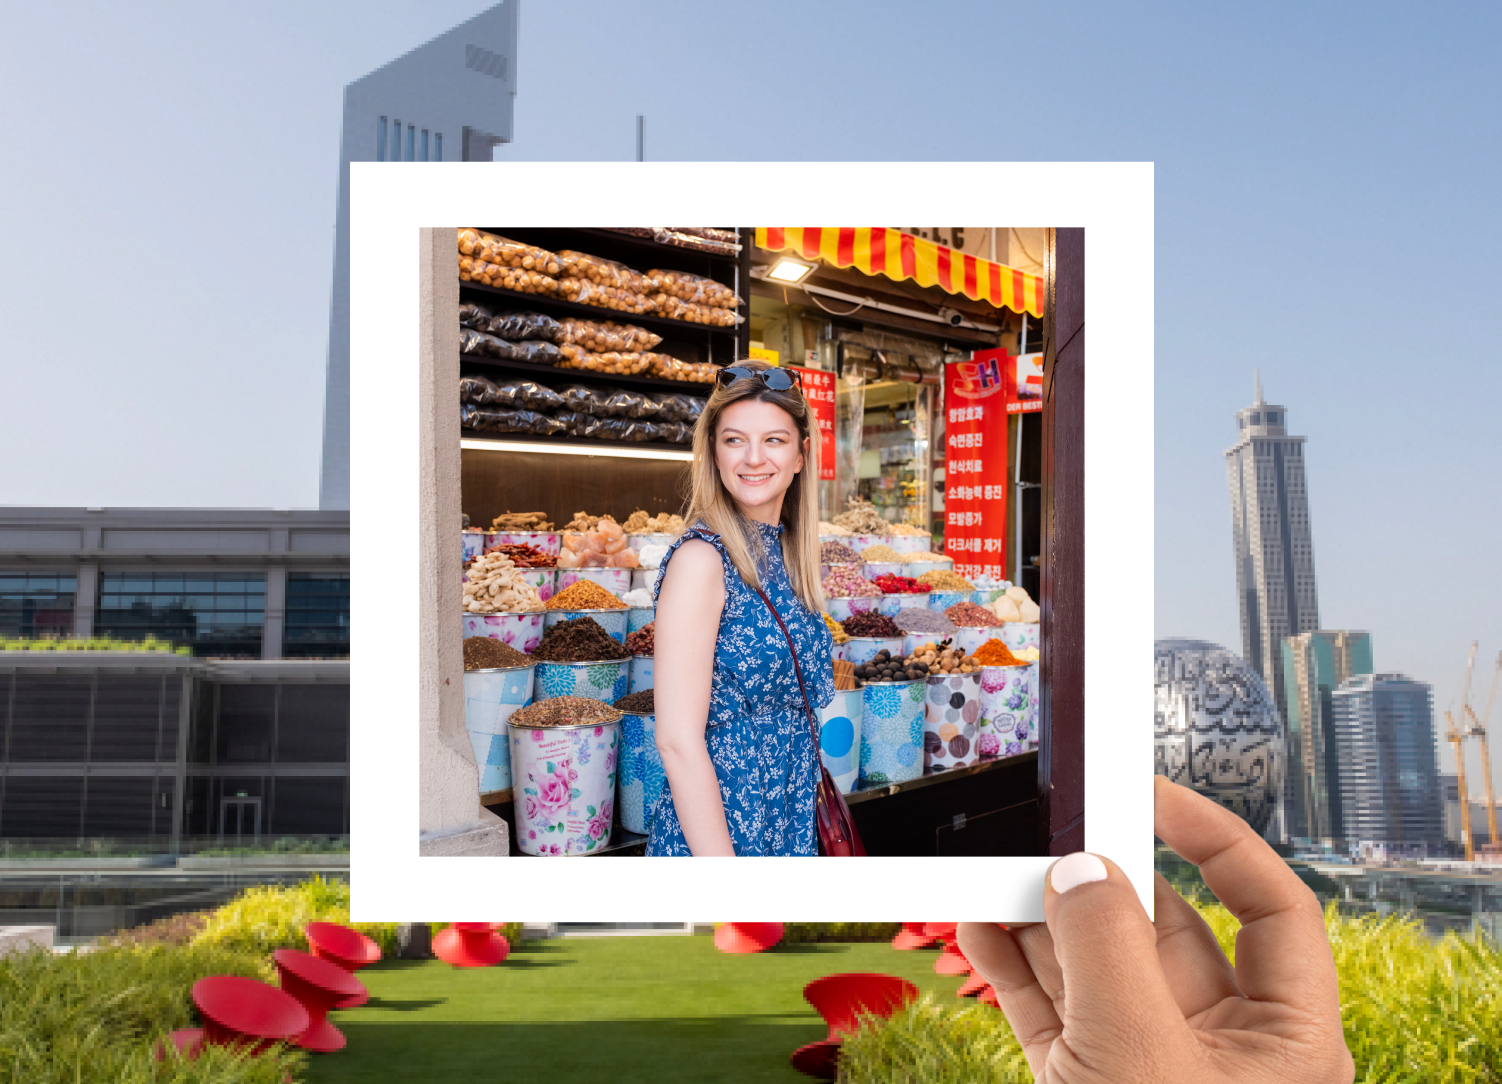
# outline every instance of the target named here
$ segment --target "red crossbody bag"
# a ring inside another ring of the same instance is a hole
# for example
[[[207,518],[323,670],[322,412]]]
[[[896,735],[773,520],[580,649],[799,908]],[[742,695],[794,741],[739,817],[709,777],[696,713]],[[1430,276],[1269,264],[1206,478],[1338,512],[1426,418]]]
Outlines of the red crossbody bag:
[[[814,746],[814,753],[820,767],[820,778],[816,788],[816,825],[820,855],[836,857],[866,856],[866,852],[850,813],[848,806],[819,754],[820,742],[818,719],[807,693],[793,642],[783,620],[762,588],[757,584],[756,589],[774,617],[788,642],[790,653],[809,719]]]

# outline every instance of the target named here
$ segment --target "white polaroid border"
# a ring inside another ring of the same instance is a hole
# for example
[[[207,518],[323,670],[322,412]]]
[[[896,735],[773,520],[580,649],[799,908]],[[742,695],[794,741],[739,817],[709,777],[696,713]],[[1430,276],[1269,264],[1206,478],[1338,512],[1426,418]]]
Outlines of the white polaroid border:
[[[1153,168],[1151,163],[881,163],[634,163],[356,164],[351,167],[351,511],[352,567],[351,809],[353,917],[361,922],[461,919],[636,922],[673,920],[888,921],[914,920],[1039,921],[1047,858],[869,858],[858,861],[758,860],[420,858],[418,854],[418,230],[425,226],[702,222],[851,224],[935,221],[1084,227],[1089,341],[1086,387],[1086,798],[1085,847],[1120,864],[1153,914],[1152,622],[1143,613],[1153,597]]]

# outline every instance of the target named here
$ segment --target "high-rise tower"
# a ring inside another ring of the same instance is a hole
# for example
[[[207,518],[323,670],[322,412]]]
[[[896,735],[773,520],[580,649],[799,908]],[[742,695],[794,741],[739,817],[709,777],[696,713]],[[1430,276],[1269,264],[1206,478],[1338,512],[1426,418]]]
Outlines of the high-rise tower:
[[[1281,715],[1288,720],[1282,644],[1286,637],[1320,629],[1301,437],[1287,436],[1285,407],[1264,403],[1259,375],[1255,384],[1255,404],[1238,412],[1239,441],[1227,451],[1236,570],[1244,658],[1256,669],[1276,698]],[[1298,763],[1300,754],[1290,747],[1289,763]]]
[[[1288,774],[1298,776],[1297,784],[1288,788],[1285,810],[1287,833],[1319,842],[1344,838],[1340,800],[1343,765],[1337,756],[1331,698],[1334,689],[1353,677],[1374,672],[1371,636],[1365,631],[1313,631],[1286,638],[1283,645],[1287,730],[1291,746],[1297,746],[1297,756],[1290,749]]]

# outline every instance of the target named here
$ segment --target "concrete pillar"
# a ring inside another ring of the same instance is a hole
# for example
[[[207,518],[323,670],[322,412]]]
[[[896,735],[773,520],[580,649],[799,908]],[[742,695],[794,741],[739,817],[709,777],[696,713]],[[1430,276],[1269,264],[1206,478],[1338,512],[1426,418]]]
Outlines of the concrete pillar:
[[[89,638],[93,636],[99,593],[99,566],[93,562],[86,562],[77,566],[74,617],[74,636],[78,638]]]
[[[419,436],[420,746],[419,843],[421,855],[503,856],[509,853],[509,825],[479,804],[479,771],[464,723],[462,639],[459,617],[462,608],[461,551],[454,538],[461,512],[459,409],[456,394],[459,377],[459,284],[455,262],[455,228],[425,228],[420,231]]]
[[[263,639],[263,659],[280,659],[282,655],[285,621],[287,571],[284,566],[271,566],[266,569],[266,585]]]

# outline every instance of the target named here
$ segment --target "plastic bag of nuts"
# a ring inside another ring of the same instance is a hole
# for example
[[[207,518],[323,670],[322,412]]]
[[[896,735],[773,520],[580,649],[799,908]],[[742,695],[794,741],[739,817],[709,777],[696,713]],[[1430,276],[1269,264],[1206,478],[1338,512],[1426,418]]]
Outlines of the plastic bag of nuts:
[[[608,350],[649,350],[661,342],[661,336],[637,326],[606,321],[599,322],[585,319],[569,318],[560,322],[559,337],[553,340],[561,344],[576,344],[588,351],[596,353]]]
[[[650,363],[646,355],[638,352],[622,351],[608,351],[597,354],[589,353],[576,346],[561,347],[562,359],[558,363],[560,367],[621,375],[636,375],[646,370]]]
[[[661,292],[686,302],[697,303],[719,308],[737,308],[741,301],[734,291],[720,283],[708,278],[683,272],[653,269],[648,272],[646,277],[653,293]]]
[[[558,290],[558,281],[542,272],[514,268],[491,263],[481,259],[460,255],[458,259],[460,281],[475,281],[489,286],[522,292],[553,296]]]
[[[563,358],[559,348],[550,342],[531,340],[512,342],[501,339],[494,335],[467,328],[460,328],[460,353],[503,359],[551,365],[560,364]]]
[[[558,255],[545,249],[472,228],[460,228],[458,232],[458,250],[461,255],[475,257],[488,263],[519,270],[533,271],[555,278],[563,272],[563,264]]]

